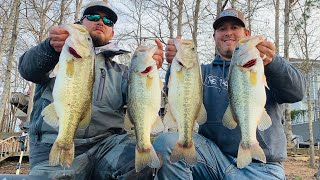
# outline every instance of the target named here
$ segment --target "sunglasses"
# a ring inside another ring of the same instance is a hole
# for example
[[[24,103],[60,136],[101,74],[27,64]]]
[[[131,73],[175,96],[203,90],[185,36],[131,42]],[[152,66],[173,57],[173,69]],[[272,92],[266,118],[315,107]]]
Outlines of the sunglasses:
[[[112,20],[111,20],[106,17],[101,17],[101,16],[97,14],[95,15],[84,15],[82,19],[82,21],[85,17],[86,18],[90,21],[92,21],[96,22],[100,20],[102,18],[103,23],[107,26],[112,27],[113,27],[114,24]]]

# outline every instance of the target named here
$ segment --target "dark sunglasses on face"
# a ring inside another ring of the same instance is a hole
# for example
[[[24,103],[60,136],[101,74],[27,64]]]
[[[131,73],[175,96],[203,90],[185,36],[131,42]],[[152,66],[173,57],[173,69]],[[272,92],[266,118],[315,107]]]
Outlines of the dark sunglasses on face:
[[[112,20],[111,20],[106,17],[101,17],[101,16],[97,14],[95,15],[84,15],[82,19],[82,21],[85,17],[86,18],[90,21],[92,21],[96,22],[100,20],[102,18],[103,23],[107,26],[112,27],[113,27],[114,24]]]

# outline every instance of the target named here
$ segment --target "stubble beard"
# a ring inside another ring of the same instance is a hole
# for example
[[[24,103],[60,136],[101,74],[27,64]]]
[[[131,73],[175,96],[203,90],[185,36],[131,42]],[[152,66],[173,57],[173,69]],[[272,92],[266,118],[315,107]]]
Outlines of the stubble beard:
[[[226,50],[225,55],[225,57],[229,58],[230,59],[231,59],[233,54],[232,50]]]
[[[94,47],[98,47],[106,45],[106,44],[109,42],[105,41],[105,39],[98,35],[93,33],[90,33],[90,37],[91,36]]]
[[[93,36],[92,35],[92,40],[94,47],[98,47],[103,46],[107,44],[107,42],[105,42],[100,38]]]

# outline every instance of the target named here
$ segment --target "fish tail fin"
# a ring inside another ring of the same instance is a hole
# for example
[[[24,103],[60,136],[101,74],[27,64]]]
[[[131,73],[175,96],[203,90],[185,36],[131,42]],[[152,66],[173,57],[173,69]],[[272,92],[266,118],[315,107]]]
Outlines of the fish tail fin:
[[[252,162],[252,158],[259,160],[265,163],[266,162],[266,158],[264,153],[262,149],[259,145],[258,142],[254,144],[253,144],[249,147],[245,147],[247,146],[242,143],[240,143],[238,152],[237,163],[237,167],[239,168],[243,168],[250,164]]]
[[[260,161],[264,163],[266,163],[266,157],[262,148],[260,147],[258,141],[255,145],[254,143],[250,148],[251,152],[252,159],[253,158]]]
[[[139,172],[144,169],[147,165],[152,168],[159,168],[161,167],[161,163],[159,158],[157,154],[152,145],[151,146],[148,150],[138,150],[136,147],[135,156],[136,156],[135,160],[135,164],[136,172]]]
[[[61,157],[62,149],[59,145],[60,144],[56,141],[55,141],[51,149],[49,157],[49,165],[51,166],[55,166],[59,164],[60,162]]]
[[[67,150],[62,150],[61,160],[60,164],[65,167],[70,167],[74,159],[74,144],[73,142],[71,149]]]
[[[197,162],[197,154],[193,143],[188,147],[183,147],[178,142],[172,152],[170,159],[171,162],[176,162],[183,159],[189,164],[191,165],[195,165]]]
[[[63,166],[70,167],[73,161],[74,157],[74,144],[73,144],[71,149],[67,150],[62,149],[60,146],[58,141],[56,141],[53,145],[50,152],[49,159],[49,164],[50,166],[54,166],[59,165],[59,164]]]

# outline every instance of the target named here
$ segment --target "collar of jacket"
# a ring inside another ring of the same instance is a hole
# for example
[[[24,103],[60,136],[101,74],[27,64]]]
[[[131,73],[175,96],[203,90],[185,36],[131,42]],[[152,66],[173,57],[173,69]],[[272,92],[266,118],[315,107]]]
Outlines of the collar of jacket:
[[[105,56],[110,57],[117,55],[123,54],[130,53],[130,51],[127,51],[119,48],[117,42],[111,42],[103,46],[93,48],[95,49],[96,56],[97,55],[101,53],[103,53]]]

